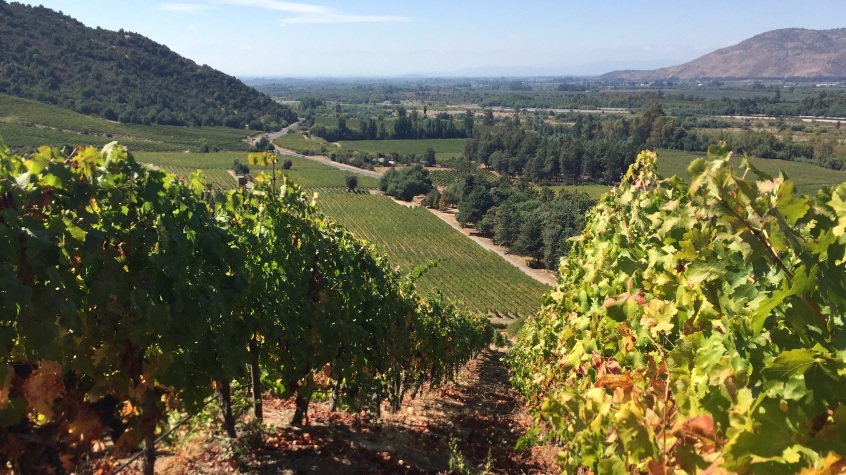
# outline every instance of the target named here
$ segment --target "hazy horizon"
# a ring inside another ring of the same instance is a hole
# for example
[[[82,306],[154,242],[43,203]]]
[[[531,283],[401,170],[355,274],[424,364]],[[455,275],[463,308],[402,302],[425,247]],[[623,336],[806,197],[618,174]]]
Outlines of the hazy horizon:
[[[242,78],[301,77],[400,77],[414,75],[445,77],[593,76],[617,69],[651,69],[683,63],[769,30],[784,28],[830,29],[844,26],[835,22],[846,17],[846,2],[823,1],[797,13],[795,3],[751,0],[740,4],[723,0],[680,5],[657,1],[633,2],[614,0],[598,4],[569,4],[547,1],[511,3],[433,1],[408,3],[367,0],[350,4],[336,0],[313,3],[298,3],[273,0],[199,0],[186,2],[42,0],[38,4],[64,13],[91,27],[137,32],[194,61]]]

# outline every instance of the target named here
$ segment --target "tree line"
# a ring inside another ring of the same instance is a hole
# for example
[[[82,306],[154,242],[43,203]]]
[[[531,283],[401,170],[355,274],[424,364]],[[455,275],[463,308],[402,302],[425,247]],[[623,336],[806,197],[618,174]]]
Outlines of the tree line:
[[[389,120],[369,118],[360,119],[360,129],[353,129],[347,126],[346,116],[337,117],[337,126],[327,126],[320,124],[314,124],[309,129],[309,133],[330,142],[335,142],[343,140],[376,140],[399,139],[437,139],[466,138],[473,135],[474,129],[474,113],[468,110],[460,119],[456,119],[446,112],[437,113],[432,117],[428,117],[425,112],[421,115],[416,108],[409,112],[404,106],[396,107],[395,117]]]

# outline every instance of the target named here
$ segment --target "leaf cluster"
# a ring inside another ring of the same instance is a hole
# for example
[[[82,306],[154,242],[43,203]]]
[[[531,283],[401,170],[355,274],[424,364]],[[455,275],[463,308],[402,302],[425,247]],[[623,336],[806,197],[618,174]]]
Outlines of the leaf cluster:
[[[714,147],[711,160],[699,159],[689,167],[690,183],[676,177],[662,178],[655,173],[657,155],[644,151],[616,190],[605,196],[589,214],[587,225],[562,263],[558,287],[547,295],[539,316],[526,322],[510,358],[516,386],[523,392],[547,438],[562,443],[559,461],[563,472],[586,466],[599,473],[694,473],[706,469],[748,473],[795,473],[803,469],[827,470],[846,454],[846,341],[843,317],[846,304],[846,200],[846,184],[821,190],[814,198],[797,194],[787,176],[771,177],[743,162],[740,172],[731,165],[726,147]]]

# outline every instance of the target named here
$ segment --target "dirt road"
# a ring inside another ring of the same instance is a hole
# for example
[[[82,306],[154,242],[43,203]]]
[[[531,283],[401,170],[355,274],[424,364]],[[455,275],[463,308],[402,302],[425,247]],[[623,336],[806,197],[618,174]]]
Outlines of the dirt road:
[[[434,214],[447,223],[473,240],[479,245],[486,249],[496,253],[530,277],[546,285],[555,286],[557,281],[555,274],[548,270],[544,269],[535,269],[528,266],[525,257],[518,256],[511,254],[507,248],[500,246],[494,244],[491,239],[480,236],[474,233],[472,228],[462,228],[455,218],[455,210],[441,211],[428,209]]]
[[[322,163],[322,164],[346,171],[374,178],[379,178],[383,175],[379,172],[367,170],[353,166],[333,161],[325,156],[310,156],[297,153],[292,150],[286,149],[276,146],[275,145],[276,150],[280,153],[284,155],[296,156],[297,157]]]
[[[494,252],[532,278],[546,285],[555,286],[558,281],[554,273],[545,269],[535,269],[528,266],[525,257],[515,255],[510,253],[509,249],[502,246],[495,245],[490,238],[483,237],[475,233],[472,228],[462,228],[455,218],[456,210],[441,211],[429,208],[426,208],[431,212],[451,226],[472,240],[485,249]],[[397,199],[392,200],[399,205],[410,207],[417,207],[417,204],[402,201]]]

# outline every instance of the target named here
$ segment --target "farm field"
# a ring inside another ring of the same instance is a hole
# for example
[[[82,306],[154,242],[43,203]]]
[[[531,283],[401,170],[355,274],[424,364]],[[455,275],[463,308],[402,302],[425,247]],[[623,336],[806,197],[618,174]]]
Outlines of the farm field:
[[[793,181],[800,192],[808,194],[813,194],[823,186],[840,184],[846,180],[846,171],[827,169],[812,164],[774,159],[749,158],[749,160],[756,168],[776,176],[781,169]],[[658,150],[658,172],[663,176],[668,177],[674,175],[687,179],[687,166],[696,158],[705,157],[706,153],[696,152],[688,152],[673,150]],[[731,160],[735,167],[739,166],[743,158],[736,155]]]
[[[236,152],[223,152],[203,154],[193,153],[160,153],[138,152],[134,155],[139,161],[156,165],[180,175],[186,174],[200,169],[204,171],[207,181],[216,189],[229,189],[235,186],[234,179],[226,171],[236,159],[246,165],[248,154]],[[289,158],[292,162],[292,169],[283,171],[295,182],[307,188],[338,187],[345,187],[346,172],[299,157],[279,154],[277,170],[281,170],[281,162]],[[358,181],[358,187],[362,189],[374,188],[379,184],[377,179],[356,174]],[[251,172],[255,174],[263,170],[269,171],[271,167],[262,167],[250,166]]]
[[[453,302],[462,303],[471,311],[513,316],[530,314],[539,307],[542,295],[550,289],[532,279],[494,253],[482,248],[425,209],[399,206],[386,196],[365,194],[350,194],[341,189],[321,189],[316,203],[325,214],[342,224],[360,237],[383,249],[392,263],[407,271],[430,260],[439,260],[438,265],[424,274],[418,282],[418,287],[427,292],[439,290]]]
[[[588,184],[584,185],[560,185],[549,187],[557,192],[563,189],[573,192],[581,192],[585,193],[592,198],[598,200],[603,195],[609,191],[612,187],[610,186],[595,184]]]
[[[292,150],[305,155],[310,155],[326,153],[325,151],[335,146],[318,137],[311,137],[307,138],[301,133],[289,133],[278,138],[273,141],[276,145],[283,148]]]
[[[342,141],[333,145],[318,137],[306,137],[300,133],[291,133],[274,140],[274,143],[280,147],[297,151],[304,154],[314,154],[327,153],[334,148],[376,154],[380,153],[387,156],[393,153],[403,155],[414,154],[423,155],[429,147],[435,151],[436,161],[442,162],[454,157],[459,157],[463,154],[464,146],[466,139],[431,139],[409,140],[370,140]]]
[[[462,172],[459,171],[453,168],[445,168],[441,169],[429,170],[429,175],[434,186],[446,186],[452,184],[458,179],[462,177]],[[490,181],[493,181],[496,177],[495,173],[485,170],[480,170],[480,174]]]
[[[344,141],[340,142],[341,146],[347,149],[373,153],[381,153],[387,155],[393,153],[404,155],[415,153],[421,155],[425,153],[428,148],[432,148],[436,153],[436,160],[440,162],[456,156],[462,156],[464,149],[464,145],[467,139],[423,139],[419,140],[376,140]]]
[[[242,130],[223,127],[188,127],[153,125],[123,124],[89,116],[58,107],[33,101],[0,94],[0,135],[7,145],[13,148],[33,148],[35,144],[56,146],[81,144],[88,145],[101,145],[117,140],[134,151],[173,151],[196,150],[204,145],[223,150],[248,151],[249,147],[243,140],[247,134]]]

